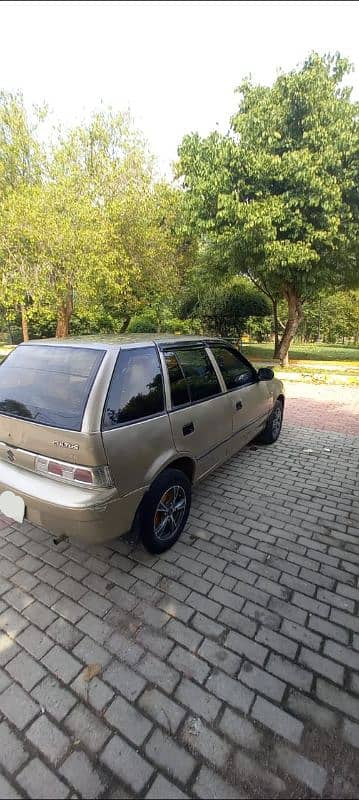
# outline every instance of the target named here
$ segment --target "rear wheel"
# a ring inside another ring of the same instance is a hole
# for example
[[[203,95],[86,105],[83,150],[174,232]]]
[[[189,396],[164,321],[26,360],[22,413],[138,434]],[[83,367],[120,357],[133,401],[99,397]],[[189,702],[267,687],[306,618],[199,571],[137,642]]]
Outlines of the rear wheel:
[[[145,547],[152,553],[160,553],[170,548],[178,539],[187,521],[191,503],[191,483],[185,474],[180,470],[168,468],[154,482],[145,497],[141,511],[140,521],[141,535]]]
[[[274,443],[279,437],[282,425],[283,417],[283,405],[281,401],[277,400],[275,404],[271,413],[268,418],[267,424],[263,432],[258,436],[258,441],[268,444]]]

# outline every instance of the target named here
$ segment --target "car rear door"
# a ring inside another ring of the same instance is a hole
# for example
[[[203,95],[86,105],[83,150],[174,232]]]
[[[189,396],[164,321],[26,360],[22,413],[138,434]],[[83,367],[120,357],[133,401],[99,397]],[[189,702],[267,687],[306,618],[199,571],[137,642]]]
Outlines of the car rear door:
[[[175,454],[171,428],[165,404],[163,378],[158,351],[154,345],[122,347],[118,356],[103,411],[102,428],[102,437],[112,476],[121,496],[146,487]]]
[[[196,477],[201,477],[227,457],[232,430],[232,414],[230,401],[216,372],[209,354],[204,345],[186,345],[164,350],[163,357],[167,378],[169,397],[169,414],[176,450],[182,454],[190,454],[196,461]]]
[[[231,453],[235,452],[253,438],[262,428],[272,406],[272,399],[269,386],[266,381],[258,381],[256,371],[248,361],[234,348],[224,343],[220,343],[211,345],[211,351],[218,365],[227,389],[227,396],[231,405],[232,425],[232,432]]]

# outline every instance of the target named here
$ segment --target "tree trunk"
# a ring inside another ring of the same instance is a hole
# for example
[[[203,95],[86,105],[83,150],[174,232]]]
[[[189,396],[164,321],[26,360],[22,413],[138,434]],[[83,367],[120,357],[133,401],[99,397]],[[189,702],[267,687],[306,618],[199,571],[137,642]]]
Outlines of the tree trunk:
[[[130,321],[131,317],[132,316],[126,316],[123,320],[121,327],[120,333],[122,334],[126,331]]]
[[[29,341],[28,321],[27,314],[26,306],[22,303],[20,307],[21,312],[22,330],[23,337],[23,341],[25,342]]]
[[[69,325],[71,317],[73,310],[73,295],[72,288],[69,288],[65,300],[61,305],[58,310],[57,326],[56,331],[56,337],[63,338],[69,335]]]
[[[290,345],[294,337],[303,318],[302,304],[301,300],[294,290],[290,288],[285,293],[288,305],[288,319],[278,349],[278,355],[281,365],[284,366],[288,364],[288,353]]]
[[[278,300],[273,298],[272,301],[273,309],[274,331],[275,341],[274,354],[274,358],[279,358],[279,346],[280,342],[279,333],[278,307]]]

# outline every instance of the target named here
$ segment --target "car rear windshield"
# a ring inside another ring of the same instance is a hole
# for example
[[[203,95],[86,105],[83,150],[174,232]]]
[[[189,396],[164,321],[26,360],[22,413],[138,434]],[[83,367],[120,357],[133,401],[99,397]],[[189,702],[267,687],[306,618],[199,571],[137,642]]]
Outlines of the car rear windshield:
[[[0,413],[10,416],[54,427],[77,431],[81,430],[82,421],[85,408],[92,385],[105,351],[89,348],[66,346],[27,345],[16,348],[7,358],[0,367]]]

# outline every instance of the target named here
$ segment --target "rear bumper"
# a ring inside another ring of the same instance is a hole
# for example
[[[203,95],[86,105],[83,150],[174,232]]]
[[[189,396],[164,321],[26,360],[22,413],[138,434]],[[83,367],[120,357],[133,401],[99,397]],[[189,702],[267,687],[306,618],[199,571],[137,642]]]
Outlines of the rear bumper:
[[[0,493],[9,490],[21,496],[25,503],[25,520],[47,529],[57,536],[65,535],[80,540],[85,543],[100,543],[121,536],[131,529],[136,512],[145,490],[139,489],[120,498],[116,489],[92,489],[77,487],[44,477],[5,463],[0,463]]]

